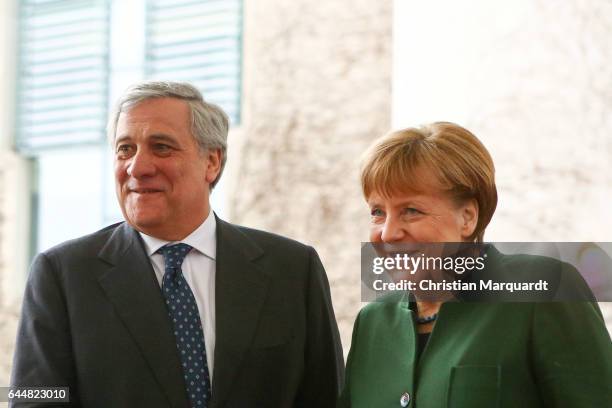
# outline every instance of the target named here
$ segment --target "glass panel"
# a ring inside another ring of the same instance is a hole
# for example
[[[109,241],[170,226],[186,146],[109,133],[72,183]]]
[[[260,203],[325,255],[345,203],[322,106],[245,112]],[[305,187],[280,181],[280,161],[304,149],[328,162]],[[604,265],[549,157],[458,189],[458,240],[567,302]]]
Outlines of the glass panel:
[[[39,157],[39,189],[38,218],[39,222],[37,250],[41,251],[66,240],[87,234],[99,229],[102,224],[103,208],[103,191],[100,187],[103,182],[104,160],[104,150],[100,147],[81,147],[71,149],[48,151]]]

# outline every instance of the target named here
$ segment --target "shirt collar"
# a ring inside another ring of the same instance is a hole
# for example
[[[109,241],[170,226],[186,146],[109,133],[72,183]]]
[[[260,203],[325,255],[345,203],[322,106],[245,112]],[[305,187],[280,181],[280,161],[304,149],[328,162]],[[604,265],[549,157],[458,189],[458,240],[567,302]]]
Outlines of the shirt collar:
[[[214,261],[216,258],[216,220],[213,212],[211,210],[203,223],[184,239],[180,241],[168,241],[153,237],[140,232],[139,233],[143,239],[148,256],[151,256],[157,252],[162,246],[169,244],[184,243],[189,245]]]

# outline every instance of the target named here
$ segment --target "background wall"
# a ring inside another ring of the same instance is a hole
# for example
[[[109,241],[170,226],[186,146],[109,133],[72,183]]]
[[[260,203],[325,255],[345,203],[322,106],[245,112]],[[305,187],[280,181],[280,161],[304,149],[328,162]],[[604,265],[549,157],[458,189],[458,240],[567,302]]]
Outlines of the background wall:
[[[490,240],[606,241],[611,239],[612,217],[605,216],[612,194],[612,66],[610,62],[612,55],[612,3],[606,0],[570,0],[559,2],[540,0],[499,1],[472,0],[463,2],[443,1],[428,2],[398,1],[395,16],[394,104],[393,125],[399,127],[444,118],[463,124],[481,138],[494,157],[500,194],[499,207],[488,234]],[[410,38],[427,38],[415,42]]]
[[[16,1],[9,0],[0,2],[0,386],[8,385],[8,378],[18,315],[18,306],[24,286],[23,273],[27,268],[28,253],[26,242],[29,229],[28,203],[29,199],[29,172],[28,163],[11,150],[10,138],[13,133],[15,108],[16,40]]]
[[[367,239],[367,212],[359,191],[357,158],[373,138],[387,131],[391,120],[391,58],[392,4],[388,2],[341,0],[314,3],[306,0],[256,0],[245,4],[245,28],[243,132],[236,156],[229,161],[234,179],[229,197],[229,214],[232,221],[282,234],[309,243],[317,249],[328,272],[344,345],[348,345],[353,321],[359,306],[359,277],[360,241]]]

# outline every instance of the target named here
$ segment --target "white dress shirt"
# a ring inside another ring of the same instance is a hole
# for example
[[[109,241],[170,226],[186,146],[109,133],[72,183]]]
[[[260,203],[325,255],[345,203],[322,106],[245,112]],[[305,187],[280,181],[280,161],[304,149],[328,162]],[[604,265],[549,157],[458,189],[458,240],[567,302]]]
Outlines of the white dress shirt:
[[[213,375],[215,340],[215,293],[216,255],[216,221],[213,213],[211,210],[205,221],[187,237],[180,241],[166,241],[140,233],[143,239],[159,284],[161,289],[165,267],[163,255],[155,252],[166,244],[186,243],[193,248],[184,259],[181,269],[184,277],[194,295],[202,324],[205,343],[207,360],[211,384],[212,385]]]

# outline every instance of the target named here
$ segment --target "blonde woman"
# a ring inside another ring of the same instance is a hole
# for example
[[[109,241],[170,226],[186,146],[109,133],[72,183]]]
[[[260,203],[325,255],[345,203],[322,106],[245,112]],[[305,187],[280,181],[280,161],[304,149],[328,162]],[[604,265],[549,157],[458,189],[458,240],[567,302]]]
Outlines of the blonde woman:
[[[347,362],[346,383],[339,403],[339,407],[412,407],[425,408],[458,407],[462,408],[612,407],[612,345],[597,304],[592,302],[485,303],[456,301],[446,302],[420,298],[417,292],[415,297],[371,303],[360,311],[354,326],[351,348]],[[362,189],[371,213],[370,240],[375,243],[482,242],[486,228],[496,208],[497,196],[492,159],[485,147],[472,133],[456,124],[443,122],[394,132],[377,140],[366,153],[361,174]],[[502,255],[492,246],[487,246],[488,265],[492,265],[502,274],[520,273],[529,276],[560,262],[544,257]],[[588,292],[579,277],[575,277],[577,289]]]

